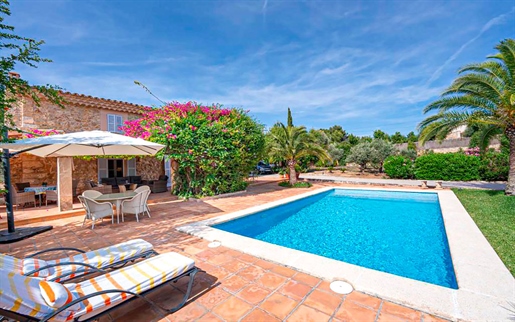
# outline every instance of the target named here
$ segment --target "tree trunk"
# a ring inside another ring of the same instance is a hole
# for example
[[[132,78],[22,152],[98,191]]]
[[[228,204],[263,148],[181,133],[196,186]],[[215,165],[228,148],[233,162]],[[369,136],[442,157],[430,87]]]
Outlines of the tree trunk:
[[[172,159],[170,163],[171,169],[171,190],[173,191],[174,188],[177,183],[178,179],[179,168],[179,164],[177,160],[173,159]]]
[[[504,131],[509,141],[509,171],[508,178],[505,191],[505,194],[513,196],[515,195],[515,126],[510,126]]]
[[[296,160],[288,160],[289,174],[290,174],[289,183],[292,185],[294,185],[297,181],[295,166],[296,164]]]

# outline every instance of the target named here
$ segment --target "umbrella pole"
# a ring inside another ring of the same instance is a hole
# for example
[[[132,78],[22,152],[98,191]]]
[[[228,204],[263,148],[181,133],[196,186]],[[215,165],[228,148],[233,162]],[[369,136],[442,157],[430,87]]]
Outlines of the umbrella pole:
[[[12,243],[44,232],[52,229],[52,226],[30,227],[24,227],[15,229],[12,199],[12,190],[10,164],[10,159],[12,156],[8,149],[3,149],[2,156],[2,162],[4,173],[4,183],[6,191],[6,208],[8,229],[0,232],[0,244]],[[7,128],[4,128],[3,135],[4,141],[7,141],[8,137],[8,132]]]
[[[12,195],[11,188],[12,190],[10,167],[10,154],[8,149],[3,149],[3,153],[2,162],[4,174],[4,183],[6,191],[5,199],[6,203],[6,209],[8,229],[8,233],[14,233],[15,231],[14,218],[12,200]],[[8,131],[4,131],[4,140],[7,132]]]

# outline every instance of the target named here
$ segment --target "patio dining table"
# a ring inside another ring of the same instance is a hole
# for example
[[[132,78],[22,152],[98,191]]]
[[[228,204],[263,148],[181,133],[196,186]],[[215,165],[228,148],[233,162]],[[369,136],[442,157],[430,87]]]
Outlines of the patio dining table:
[[[116,204],[116,208],[117,222],[119,225],[119,217],[121,210],[121,202],[124,200],[133,198],[136,194],[135,192],[131,191],[126,191],[128,192],[117,193],[103,194],[95,199],[95,201],[101,202],[102,201],[114,201]]]
[[[57,190],[57,186],[34,186],[32,187],[28,187],[24,188],[24,192],[35,192],[35,195],[39,196],[39,198],[40,208],[42,205],[42,196],[46,191],[53,190]]]

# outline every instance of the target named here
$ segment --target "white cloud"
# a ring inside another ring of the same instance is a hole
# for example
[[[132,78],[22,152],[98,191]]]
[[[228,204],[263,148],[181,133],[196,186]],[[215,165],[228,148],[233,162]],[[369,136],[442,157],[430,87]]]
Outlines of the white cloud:
[[[442,74],[443,70],[449,66],[466,48],[478,39],[493,26],[503,24],[508,16],[512,15],[515,11],[515,7],[513,7],[511,11],[507,13],[499,15],[491,19],[485,24],[484,24],[479,32],[474,37],[470,39],[462,45],[461,45],[459,49],[452,54],[442,65],[438,67],[427,81],[426,84],[428,85],[438,79]]]

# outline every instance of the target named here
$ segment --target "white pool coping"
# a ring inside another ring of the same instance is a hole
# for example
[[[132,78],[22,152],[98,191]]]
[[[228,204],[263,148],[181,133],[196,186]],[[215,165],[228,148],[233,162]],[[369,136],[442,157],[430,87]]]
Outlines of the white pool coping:
[[[321,189],[231,213],[207,220],[178,227],[177,230],[211,241],[219,241],[225,246],[267,260],[291,267],[326,280],[345,280],[352,284],[356,290],[433,314],[454,320],[487,321],[515,320],[515,280],[474,222],[453,192],[449,190],[429,191],[409,189],[368,188],[352,188],[335,186]],[[328,191],[333,189],[403,191],[426,193],[437,193],[439,200],[459,289],[455,290],[379,271],[276,245],[216,229],[210,226],[245,216],[310,196]]]

